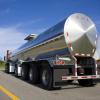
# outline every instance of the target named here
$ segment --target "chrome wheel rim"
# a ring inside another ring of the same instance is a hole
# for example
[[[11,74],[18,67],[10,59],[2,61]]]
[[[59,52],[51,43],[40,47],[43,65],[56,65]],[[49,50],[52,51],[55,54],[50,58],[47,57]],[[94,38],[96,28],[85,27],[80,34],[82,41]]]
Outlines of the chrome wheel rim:
[[[21,75],[24,76],[24,72],[22,68]]]
[[[29,78],[32,82],[32,69],[30,69],[29,74]]]

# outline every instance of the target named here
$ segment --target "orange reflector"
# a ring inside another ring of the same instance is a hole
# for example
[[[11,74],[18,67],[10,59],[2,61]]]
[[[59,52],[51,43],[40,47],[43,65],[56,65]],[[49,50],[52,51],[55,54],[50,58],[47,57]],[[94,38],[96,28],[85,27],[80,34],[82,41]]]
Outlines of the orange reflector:
[[[66,35],[68,36],[69,35],[67,31]]]
[[[58,61],[57,61],[53,64],[58,65],[64,65],[66,63],[64,61],[60,60]]]

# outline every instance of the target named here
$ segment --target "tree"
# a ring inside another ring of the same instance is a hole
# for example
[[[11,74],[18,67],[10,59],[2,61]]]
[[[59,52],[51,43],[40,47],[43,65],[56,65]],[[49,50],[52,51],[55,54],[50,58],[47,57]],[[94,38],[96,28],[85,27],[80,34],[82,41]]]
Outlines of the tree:
[[[4,61],[0,60],[0,67],[3,66],[4,66]]]

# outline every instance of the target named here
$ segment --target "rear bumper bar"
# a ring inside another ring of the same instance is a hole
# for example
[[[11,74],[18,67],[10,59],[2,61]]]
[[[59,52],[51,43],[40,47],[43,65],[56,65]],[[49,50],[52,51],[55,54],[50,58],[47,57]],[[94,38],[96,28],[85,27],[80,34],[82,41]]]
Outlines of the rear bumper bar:
[[[67,80],[72,80],[85,79],[99,79],[100,77],[100,75],[89,75],[85,76],[63,76],[61,77],[62,81]]]

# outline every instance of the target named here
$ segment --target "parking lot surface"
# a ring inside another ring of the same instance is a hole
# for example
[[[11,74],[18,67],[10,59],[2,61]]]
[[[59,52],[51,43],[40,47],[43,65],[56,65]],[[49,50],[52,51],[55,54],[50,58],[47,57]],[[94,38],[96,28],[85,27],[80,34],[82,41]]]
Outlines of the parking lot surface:
[[[78,85],[72,85],[64,86],[64,87],[60,89],[56,89],[51,91],[46,90],[40,87],[42,86],[38,85],[34,85],[30,84],[29,83],[22,80],[13,76],[14,75],[7,74],[3,71],[0,71],[0,86],[2,86],[5,90],[9,92],[8,94],[10,93],[11,95],[7,95],[7,93],[1,90],[0,91],[0,100],[11,100],[15,97],[14,96],[18,99],[14,99],[16,100],[20,99],[21,100],[100,100],[100,84],[99,82],[96,86],[92,87],[81,87],[77,84]]]

